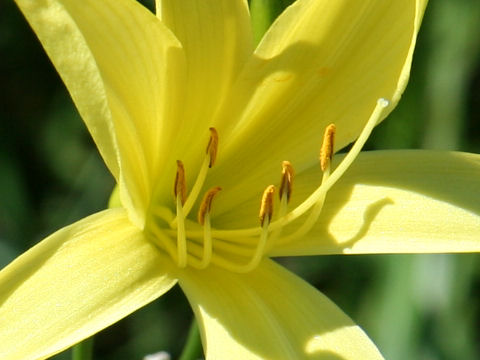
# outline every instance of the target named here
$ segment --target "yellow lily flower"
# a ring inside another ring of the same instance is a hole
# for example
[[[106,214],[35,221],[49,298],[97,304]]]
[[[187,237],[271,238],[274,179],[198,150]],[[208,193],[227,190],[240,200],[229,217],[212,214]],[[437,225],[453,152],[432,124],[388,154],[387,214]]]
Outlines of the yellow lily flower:
[[[426,1],[336,0],[298,0],[276,20],[255,50],[246,0],[157,0],[156,16],[133,0],[16,0],[62,77],[105,162],[118,183],[119,206],[94,214],[54,233],[0,271],[0,359],[38,359],[51,356],[97,332],[164,294],[178,282],[184,291],[197,318],[207,359],[378,359],[383,357],[361,329],[325,296],[268,257],[290,255],[479,251],[480,204],[477,186],[480,170],[480,157],[473,154],[411,151],[389,151],[358,154],[373,127],[393,109],[406,85],[416,38]],[[330,161],[333,152],[359,138],[348,154]],[[323,176],[316,155],[326,129],[321,156]]]

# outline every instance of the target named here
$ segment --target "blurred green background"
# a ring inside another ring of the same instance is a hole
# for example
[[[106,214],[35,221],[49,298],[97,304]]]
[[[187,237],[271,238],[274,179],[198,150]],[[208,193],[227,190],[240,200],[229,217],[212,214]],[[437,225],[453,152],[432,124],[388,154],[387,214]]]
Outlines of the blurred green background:
[[[12,1],[1,1],[0,6],[0,189],[0,268],[47,235],[59,228],[105,207],[113,182],[58,76],[26,22]],[[387,359],[480,359],[480,255],[462,255],[328,256],[283,260],[289,267],[326,294],[366,330]],[[419,38],[410,84],[399,106],[390,117],[377,128],[367,145],[368,149],[428,148],[480,152],[480,0],[439,0],[430,2]],[[140,359],[147,354],[165,350],[177,357],[182,348],[192,315],[188,303],[181,292],[176,288],[165,296],[97,335],[94,347],[95,359]],[[252,9],[259,15],[254,18],[255,29],[260,33],[290,0],[252,0]],[[68,350],[54,359],[69,359]],[[264,4],[273,6],[266,12],[261,12]],[[146,5],[152,9],[152,2],[145,1]]]

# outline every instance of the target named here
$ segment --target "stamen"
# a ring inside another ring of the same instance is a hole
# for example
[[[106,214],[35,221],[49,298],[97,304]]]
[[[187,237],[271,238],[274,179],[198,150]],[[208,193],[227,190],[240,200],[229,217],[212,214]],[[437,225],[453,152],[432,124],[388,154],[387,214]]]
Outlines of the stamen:
[[[295,239],[300,238],[306,234],[314,225],[317,221],[321,213],[326,196],[327,192],[324,192],[322,196],[320,196],[308,215],[307,219],[305,221],[296,231],[289,235],[284,237],[279,240],[280,243],[286,243],[290,241]],[[327,180],[330,174],[330,161],[323,173],[322,180],[322,185]],[[280,229],[275,231],[281,231]]]
[[[237,269],[238,272],[247,272],[253,270],[260,262],[265,250],[267,243],[270,222],[272,218],[273,214],[273,200],[275,189],[275,185],[269,185],[265,190],[262,197],[260,209],[260,221],[262,228],[259,241],[256,248],[254,253],[248,264],[242,266]]]
[[[330,174],[331,166],[331,162],[334,152],[334,139],[336,128],[334,124],[332,123],[325,128],[323,140],[320,152],[320,165],[323,172],[322,180],[321,184],[325,183]],[[282,238],[280,242],[288,242],[296,238],[302,237],[304,235],[310,230],[317,221],[321,213],[326,196],[326,192],[321,196],[319,197],[304,223],[294,232]],[[273,232],[271,237],[276,241],[283,228],[279,228]],[[279,216],[282,217],[286,214],[286,211]]]
[[[304,214],[322,199],[331,188],[351,165],[360,152],[362,148],[375,126],[382,117],[385,109],[389,106],[390,102],[386,99],[380,97],[377,101],[376,106],[362,131],[354,144],[338,166],[316,190],[296,208],[284,216],[272,222],[269,227],[270,231],[274,231],[285,226]],[[221,238],[244,237],[258,236],[262,230],[257,227],[255,228],[229,230],[213,230],[213,236]]]
[[[331,161],[333,155],[334,147],[334,139],[336,127],[333,123],[329,125],[325,128],[324,136],[322,146],[320,152],[320,163],[322,171],[325,171]]]
[[[229,270],[242,273],[253,270],[262,260],[264,255],[276,241],[286,242],[303,235],[313,227],[321,214],[327,193],[350,166],[358,155],[374,127],[383,116],[389,104],[388,100],[378,99],[376,106],[356,141],[337,167],[333,169],[331,164],[334,148],[335,125],[331,124],[326,128],[320,153],[320,163],[323,173],[321,184],[302,202],[294,210],[288,211],[288,204],[292,195],[294,172],[292,165],[287,161],[282,162],[282,175],[279,190],[280,204],[275,222],[273,221],[275,185],[271,185],[266,188],[262,196],[259,213],[260,227],[225,230],[211,228],[211,208],[213,199],[221,189],[216,186],[206,192],[199,207],[198,220],[203,229],[196,229],[193,221],[186,219],[202,188],[209,168],[215,164],[218,146],[218,134],[214,128],[210,128],[210,137],[205,157],[194,185],[188,197],[183,163],[178,160],[174,190],[176,205],[176,220],[167,221],[173,217],[166,210],[154,215],[170,223],[172,229],[161,230],[153,227],[167,237],[160,244],[178,263],[179,267],[191,266],[199,269],[207,267],[211,263]],[[300,217],[306,221],[292,233],[280,237],[284,227]],[[175,231],[177,236],[176,250],[174,238]],[[186,225],[193,228],[186,232]],[[215,248],[212,247],[215,239]]]
[[[246,273],[256,268],[260,262],[264,253],[266,248],[269,230],[268,228],[270,221],[268,220],[262,223],[262,230],[259,241],[255,250],[255,252],[249,262],[245,265],[233,268],[234,271],[241,273]],[[273,193],[272,196],[273,199]]]
[[[209,142],[207,146],[206,153],[210,155],[209,168],[213,166],[216,160],[218,145],[219,140],[218,138],[218,134],[215,128],[211,127],[209,129],[211,134]]]
[[[185,217],[184,213],[183,208],[186,198],[186,185],[185,172],[183,163],[179,160],[177,160],[177,170],[175,179],[174,192],[175,197],[176,201],[176,209],[177,217],[176,215],[177,231],[177,259],[179,267],[186,267],[187,261],[186,235],[185,228]]]
[[[288,208],[288,204],[290,200],[293,186],[294,171],[293,167],[289,161],[282,161],[282,175],[281,179],[279,192],[280,204],[278,212],[278,217],[281,218],[287,214]],[[280,235],[282,231],[281,226],[270,234],[269,241],[269,249],[275,245],[276,240]]]
[[[284,226],[302,215],[319,201],[345,172],[357,157],[372,131],[382,116],[385,109],[389,105],[389,101],[383,98],[379,98],[376,106],[360,135],[350,150],[330,176],[326,180],[322,185],[318,188],[303,202],[299,206],[284,217],[271,224],[272,230],[278,226]]]
[[[285,194],[287,203],[290,201],[292,190],[294,174],[294,170],[293,167],[289,161],[283,161],[282,164],[282,175],[279,192],[280,201]]]
[[[185,218],[183,210],[183,206],[179,195],[176,200],[177,222],[177,254],[178,266],[182,268],[187,266],[187,246],[186,241],[185,222]]]
[[[206,192],[202,201],[200,205],[197,218],[199,223],[204,226],[205,220],[205,216],[210,212],[211,206],[213,199],[218,192],[222,190],[219,186],[212,188]]]
[[[269,230],[269,226],[273,213],[273,199],[276,186],[270,185],[265,190],[262,197],[259,216],[261,225],[261,229],[260,238],[256,246],[254,254],[246,264],[242,265],[227,262],[222,259],[216,260],[225,268],[233,272],[244,273],[251,271],[259,264],[261,260],[266,248]]]
[[[220,187],[215,187],[207,191],[201,203],[198,214],[198,222],[204,226],[204,236],[203,253],[201,262],[198,267],[201,269],[206,268],[210,262],[212,258],[212,246],[213,248],[211,231],[210,214],[211,205],[214,197],[221,189]]]
[[[186,185],[185,172],[183,163],[179,160],[177,160],[177,169],[174,186],[174,193],[175,199],[180,198],[180,201],[182,205],[185,203],[186,199],[186,191],[187,193]]]
[[[210,168],[214,165],[217,156],[218,144],[219,141],[218,134],[215,128],[211,127],[210,129],[210,136],[208,144],[206,150],[206,155],[200,169],[196,180],[188,197],[184,206],[184,212],[186,217],[187,217],[196,201],[200,193],[202,187],[205,181],[208,170]]]
[[[265,222],[266,219],[269,224],[273,214],[273,197],[275,190],[275,185],[271,185],[266,188],[266,189],[263,194],[260,208],[259,217],[261,225],[263,226]]]

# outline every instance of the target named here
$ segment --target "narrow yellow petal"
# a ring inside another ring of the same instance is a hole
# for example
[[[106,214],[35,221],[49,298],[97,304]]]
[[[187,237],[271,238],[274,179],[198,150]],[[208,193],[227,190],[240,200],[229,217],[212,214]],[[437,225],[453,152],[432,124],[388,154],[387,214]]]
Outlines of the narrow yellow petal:
[[[222,186],[225,190],[223,197],[228,202],[239,204],[243,199],[233,199],[240,194],[245,194],[258,183],[268,184],[281,161],[288,160],[300,171],[314,162],[322,139],[323,131],[328,124],[333,123],[337,126],[335,149],[340,149],[356,138],[365,124],[380,98],[387,98],[391,103],[384,115],[388,114],[398,101],[406,85],[417,34],[425,5],[425,1],[342,0],[338,1],[320,0],[298,0],[281,15],[269,30],[240,75],[219,115],[217,128],[225,140],[217,167],[213,171],[218,178],[230,178]],[[229,194],[230,183],[237,186],[237,194]],[[236,168],[241,163],[244,170],[240,173]],[[228,158],[228,163],[221,161]]]
[[[170,158],[183,160],[189,172],[196,173],[203,156],[203,149],[208,138],[213,116],[233,81],[237,76],[246,60],[253,53],[253,41],[247,1],[243,0],[216,0],[212,1],[198,0],[181,1],[177,0],[156,0],[157,15],[172,31],[182,44],[185,54],[188,77],[181,104],[183,111],[178,118],[168,119],[178,124],[178,130],[171,135],[175,140],[175,147],[171,148]],[[171,169],[164,169],[166,173],[170,173]]]
[[[0,358],[5,360],[12,359],[38,359],[50,356],[101,330],[162,295],[177,282],[169,273],[168,262],[152,244],[145,240],[138,228],[132,225],[124,209],[114,209],[98,213],[60,230],[47,238],[18,258],[0,272]]]
[[[433,253],[456,252],[480,252],[480,192],[478,188],[480,176],[480,155],[463,153],[423,151],[380,151],[362,154],[341,180],[328,193],[319,221],[311,231],[304,237],[283,245],[279,245],[271,252],[273,256],[316,254],[361,253]],[[298,176],[296,194],[303,196],[310,191],[316,176],[313,170]]]
[[[255,270],[244,275],[234,274],[211,266],[203,271],[182,271],[179,275],[179,283],[186,294],[198,320],[207,359],[328,359],[383,359],[371,341],[359,327],[335,305],[322,294],[301,279],[270,260],[266,260]]]
[[[171,147],[169,135],[174,132],[175,122],[171,121],[180,109],[179,94],[184,83],[184,55],[176,38],[154,15],[136,1],[128,0],[87,0],[83,1],[69,0],[18,0],[17,3],[35,32],[66,85],[81,115],[88,127],[107,165],[119,183],[122,201],[130,210],[132,219],[141,227],[145,211],[157,174]]]

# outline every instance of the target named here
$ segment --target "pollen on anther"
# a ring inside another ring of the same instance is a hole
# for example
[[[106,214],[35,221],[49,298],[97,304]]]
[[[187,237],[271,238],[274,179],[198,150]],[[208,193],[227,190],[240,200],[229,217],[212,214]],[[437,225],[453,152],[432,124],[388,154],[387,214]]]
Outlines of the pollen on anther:
[[[174,190],[174,195],[176,200],[179,197],[182,205],[184,205],[186,200],[186,195],[187,191],[186,186],[185,172],[183,163],[179,160],[177,160],[177,170],[175,179]]]
[[[332,158],[334,149],[334,139],[336,127],[333,123],[326,127],[324,134],[322,146],[320,152],[320,163],[322,171],[326,170]]]
[[[279,195],[280,201],[285,193],[286,199],[288,203],[290,200],[293,185],[294,171],[293,167],[289,161],[283,161],[282,164],[282,176],[279,191]]]
[[[211,127],[209,128],[210,132],[210,137],[209,142],[207,146],[206,153],[210,155],[209,167],[211,168],[214,164],[216,160],[219,139],[218,138],[218,134],[215,128]]]
[[[206,192],[204,196],[200,205],[197,218],[200,225],[204,225],[205,221],[205,218],[206,214],[210,212],[211,206],[213,199],[218,192],[221,191],[221,188],[217,186],[212,188]]]
[[[273,185],[269,185],[265,190],[262,197],[259,215],[260,222],[263,227],[265,220],[269,223],[271,219],[273,214],[273,199],[275,190],[275,186]]]

